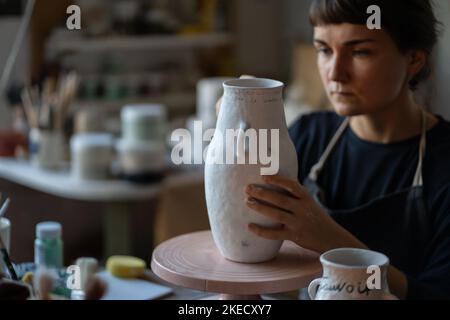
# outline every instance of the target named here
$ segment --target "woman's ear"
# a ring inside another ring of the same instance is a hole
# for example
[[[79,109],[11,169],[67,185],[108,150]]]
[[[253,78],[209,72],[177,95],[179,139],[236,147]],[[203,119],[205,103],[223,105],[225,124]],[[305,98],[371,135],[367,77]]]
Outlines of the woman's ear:
[[[411,79],[415,77],[425,66],[427,62],[428,56],[428,54],[423,50],[414,50],[409,53],[410,58],[409,67],[408,66],[409,71],[409,75]]]

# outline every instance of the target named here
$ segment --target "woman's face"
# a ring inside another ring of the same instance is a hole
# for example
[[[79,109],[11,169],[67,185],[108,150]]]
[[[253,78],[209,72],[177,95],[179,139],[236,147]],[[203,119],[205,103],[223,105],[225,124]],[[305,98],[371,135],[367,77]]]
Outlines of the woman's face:
[[[314,44],[318,52],[318,65],[322,80],[328,95],[337,113],[343,116],[352,116],[373,113],[392,106],[408,89],[408,82],[413,71],[411,65],[409,55],[401,53],[392,39],[385,30],[369,30],[366,26],[350,24],[341,24],[337,25],[327,25],[314,27]]]

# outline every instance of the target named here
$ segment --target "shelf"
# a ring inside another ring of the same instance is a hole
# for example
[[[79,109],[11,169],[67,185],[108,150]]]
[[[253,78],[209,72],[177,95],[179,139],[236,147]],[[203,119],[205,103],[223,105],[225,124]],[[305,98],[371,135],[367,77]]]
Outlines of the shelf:
[[[179,92],[177,93],[168,93],[164,95],[158,96],[142,97],[131,99],[125,99],[109,101],[110,100],[80,100],[75,103],[80,107],[88,107],[113,108],[120,107],[124,106],[128,104],[140,104],[151,103],[162,104],[168,107],[169,110],[183,110],[194,107],[196,103],[196,92]]]
[[[68,199],[83,201],[117,202],[130,201],[141,201],[148,200],[159,195],[163,187],[167,185],[177,185],[177,186],[195,183],[200,183],[204,180],[203,170],[199,170],[175,171],[177,166],[171,168],[175,170],[166,177],[163,181],[146,185],[134,184],[130,182],[115,179],[92,181],[80,181],[71,176],[70,170],[49,171],[37,168],[31,165],[28,161],[11,158],[0,157],[0,178],[43,192]],[[168,168],[171,162],[167,162]]]
[[[90,181],[80,181],[72,178],[69,171],[47,171],[36,168],[25,161],[20,161],[10,158],[6,158],[0,157],[0,177],[27,187],[43,192],[57,196],[70,199],[84,201],[104,201],[108,202],[135,201],[147,200],[160,194],[161,184],[139,185],[133,184],[126,181],[118,180]]]
[[[50,39],[47,45],[47,50],[54,54],[58,54],[70,52],[75,52],[84,53],[113,50],[152,50],[183,49],[208,48],[224,45],[229,45],[232,41],[232,36],[227,33],[209,33],[211,34],[193,35],[182,35],[168,36],[164,35],[158,36],[119,36],[100,38],[84,38],[78,37],[74,38],[68,37],[56,39]]]

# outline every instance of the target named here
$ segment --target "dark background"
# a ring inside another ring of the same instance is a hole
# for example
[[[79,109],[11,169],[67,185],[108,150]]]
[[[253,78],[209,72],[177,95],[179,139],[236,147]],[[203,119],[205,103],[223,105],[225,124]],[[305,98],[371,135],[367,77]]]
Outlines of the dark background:
[[[20,15],[22,12],[22,1],[18,0],[0,0],[0,16],[11,16]]]

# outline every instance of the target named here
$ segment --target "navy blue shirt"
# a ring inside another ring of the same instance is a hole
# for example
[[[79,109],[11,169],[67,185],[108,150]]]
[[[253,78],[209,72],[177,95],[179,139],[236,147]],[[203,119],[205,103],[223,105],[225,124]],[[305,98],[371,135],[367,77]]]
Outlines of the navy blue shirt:
[[[397,192],[412,186],[415,173],[418,164],[420,135],[404,141],[388,144],[374,143],[360,139],[349,126],[332,153],[319,177],[318,182],[325,192],[325,205],[332,210],[352,209],[365,204],[374,199]],[[424,188],[427,211],[433,235],[428,246],[425,268],[417,275],[408,275],[408,299],[450,298],[450,123],[439,117],[439,123],[427,132],[427,145],[423,169]],[[344,119],[333,112],[320,112],[302,116],[290,129],[290,134],[297,151],[299,162],[299,180],[302,184],[313,166],[317,162]],[[364,242],[369,239],[358,239]]]

